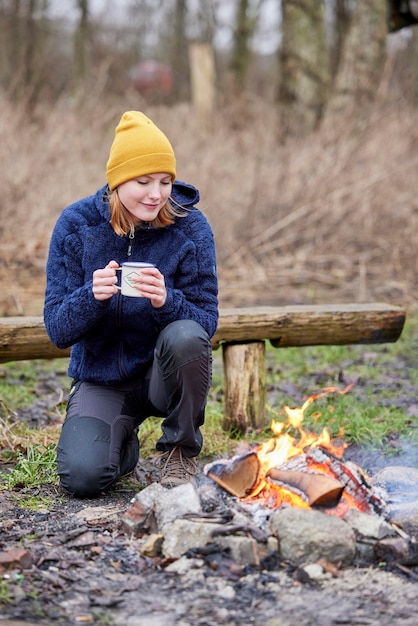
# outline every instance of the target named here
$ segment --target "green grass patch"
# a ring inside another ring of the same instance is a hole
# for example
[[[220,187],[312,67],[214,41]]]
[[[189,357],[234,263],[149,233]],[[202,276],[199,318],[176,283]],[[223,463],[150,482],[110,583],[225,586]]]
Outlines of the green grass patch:
[[[2,473],[1,478],[2,483],[1,488],[10,490],[16,488],[30,488],[39,487],[46,484],[58,484],[58,478],[56,462],[56,445],[52,443],[45,446],[37,444],[28,447],[25,455],[20,451],[15,467],[10,472]]]
[[[9,606],[14,604],[14,595],[10,587],[11,582],[4,578],[0,578],[0,606]]]
[[[274,406],[269,408],[279,422],[285,419],[283,408],[286,404],[293,408],[302,405],[305,399],[322,388],[335,387],[341,390],[351,381],[356,383],[346,395],[332,393],[313,402],[305,412],[303,428],[318,433],[327,425],[333,437],[343,430],[345,439],[350,443],[357,443],[362,445],[383,446],[393,433],[413,441],[418,441],[418,418],[408,416],[399,399],[404,398],[404,404],[414,404],[418,385],[418,317],[407,321],[402,335],[398,342],[391,344],[304,347],[276,349],[268,346],[266,354],[268,387],[278,389],[274,396]],[[297,402],[295,395],[300,395]]]
[[[367,405],[360,404],[353,400],[341,396],[322,408],[317,407],[316,412],[308,413],[304,422],[304,427],[308,430],[312,430],[316,433],[326,426],[334,437],[342,435],[344,439],[351,443],[384,447],[392,434],[402,435],[418,442],[418,433],[416,429],[412,428],[409,421],[405,417],[405,412],[395,407],[381,407],[373,404]]]

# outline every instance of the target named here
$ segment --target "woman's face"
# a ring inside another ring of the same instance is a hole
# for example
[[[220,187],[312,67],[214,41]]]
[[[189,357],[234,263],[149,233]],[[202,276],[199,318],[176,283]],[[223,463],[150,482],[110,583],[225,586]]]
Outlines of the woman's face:
[[[120,200],[131,215],[136,223],[153,221],[170,196],[172,188],[172,182],[171,175],[164,173],[156,173],[138,177],[121,184],[118,188],[118,195]]]

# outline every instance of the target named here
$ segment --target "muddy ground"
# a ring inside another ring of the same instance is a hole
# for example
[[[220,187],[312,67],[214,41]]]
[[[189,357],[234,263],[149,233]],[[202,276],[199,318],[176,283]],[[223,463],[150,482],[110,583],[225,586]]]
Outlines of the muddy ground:
[[[214,544],[204,553],[188,554],[181,573],[169,571],[171,563],[159,557],[150,558],[140,555],[140,541],[124,532],[120,521],[141,483],[132,475],[110,493],[96,500],[76,500],[65,495],[58,487],[46,486],[36,490],[0,491],[0,554],[16,549],[16,562],[3,564],[3,573],[0,579],[0,625],[7,626],[35,624],[67,626],[78,624],[99,624],[105,626],[207,626],[255,624],[261,626],[336,626],[341,624],[392,626],[396,625],[417,626],[418,564],[377,563],[372,566],[360,563],[347,569],[328,568],[319,579],[309,577],[303,569],[272,556],[257,566],[239,566]],[[346,455],[373,473],[388,464],[418,466],[417,448],[410,442],[397,439],[394,433],[395,456],[388,459],[381,450],[370,451],[353,445]],[[411,366],[398,357],[391,365],[391,375],[375,381],[377,392],[382,386],[396,391],[397,404],[416,422],[416,391],[408,374]],[[48,394],[46,390],[30,409],[21,412],[20,417],[40,427],[48,411]],[[25,504],[30,496],[35,496],[42,507],[35,512]],[[360,397],[367,392],[360,382],[354,390]],[[146,482],[148,469],[146,462],[139,477]],[[270,388],[271,397],[280,394],[280,388]],[[305,381],[299,387],[312,387],[312,381]],[[43,498],[47,498],[48,505],[42,506]]]

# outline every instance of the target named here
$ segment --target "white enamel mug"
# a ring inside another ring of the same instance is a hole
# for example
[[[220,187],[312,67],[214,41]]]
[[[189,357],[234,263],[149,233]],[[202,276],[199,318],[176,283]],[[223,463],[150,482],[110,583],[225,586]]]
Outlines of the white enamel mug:
[[[156,266],[154,264],[145,262],[123,262],[120,268],[116,268],[116,271],[121,271],[121,282],[120,286],[116,285],[117,289],[119,289],[123,295],[131,297],[141,297],[140,291],[134,286],[137,284],[134,279],[135,277],[139,277],[141,268],[154,267]]]

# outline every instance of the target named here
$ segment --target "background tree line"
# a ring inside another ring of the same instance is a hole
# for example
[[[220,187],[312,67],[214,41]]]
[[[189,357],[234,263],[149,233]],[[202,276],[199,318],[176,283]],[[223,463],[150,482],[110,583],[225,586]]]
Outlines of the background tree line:
[[[411,0],[248,0],[130,0],[107,17],[104,1],[102,12],[91,13],[91,0],[68,0],[68,14],[59,16],[56,11],[57,0],[0,0],[0,84],[9,99],[26,99],[30,110],[39,99],[53,101],[64,94],[81,101],[87,93],[118,94],[132,87],[132,69],[141,61],[152,59],[169,66],[172,76],[172,87],[164,92],[156,88],[143,93],[143,97],[171,104],[191,98],[190,46],[196,43],[206,44],[213,51],[217,105],[255,95],[276,102],[285,134],[301,135],[311,132],[328,113],[344,113],[360,106],[364,109],[395,84],[403,96],[416,103],[418,95],[418,64],[410,62],[418,53],[416,28],[403,29],[418,22],[418,2]],[[260,30],[260,17],[267,8],[279,18],[271,27],[277,30],[277,48],[266,55],[258,52],[258,44],[265,35]],[[216,46],[217,37],[222,29],[228,32],[228,45]],[[391,47],[389,33],[397,31],[398,35]]]

